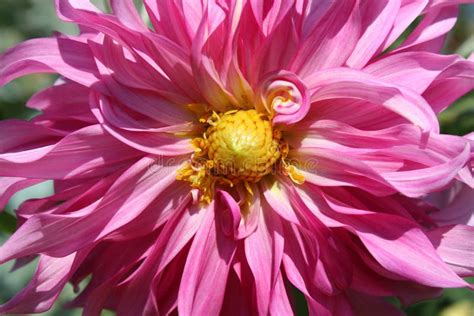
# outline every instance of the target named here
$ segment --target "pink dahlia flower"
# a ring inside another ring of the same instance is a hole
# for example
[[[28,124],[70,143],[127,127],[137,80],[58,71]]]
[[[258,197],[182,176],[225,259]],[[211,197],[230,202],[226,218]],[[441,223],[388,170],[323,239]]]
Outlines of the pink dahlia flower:
[[[24,202],[17,210],[18,230],[0,247],[0,264],[16,259],[16,268],[39,256],[38,267],[29,285],[0,308],[1,313],[28,313],[48,310],[69,281],[79,293],[70,306],[84,308],[84,315],[98,315],[102,309],[115,310],[118,315],[229,315],[293,315],[291,292],[292,286],[304,294],[311,315],[393,315],[401,313],[383,298],[396,296],[404,305],[438,295],[442,288],[470,287],[461,277],[474,275],[472,211],[473,199],[473,138],[441,135],[436,114],[474,87],[474,60],[437,54],[455,21],[459,1],[439,0],[294,1],[270,0],[144,0],[144,6],[151,25],[143,22],[131,0],[110,0],[113,13],[103,13],[86,0],[57,0],[56,7],[59,18],[80,26],[80,35],[29,40],[7,51],[0,59],[0,85],[32,72],[59,73],[57,84],[34,95],[27,105],[42,112],[31,121],[8,120],[0,123],[0,202],[4,205],[15,191],[49,179],[54,180],[54,195]],[[420,14],[423,20],[396,49],[388,49]],[[78,284],[87,279],[85,289]]]

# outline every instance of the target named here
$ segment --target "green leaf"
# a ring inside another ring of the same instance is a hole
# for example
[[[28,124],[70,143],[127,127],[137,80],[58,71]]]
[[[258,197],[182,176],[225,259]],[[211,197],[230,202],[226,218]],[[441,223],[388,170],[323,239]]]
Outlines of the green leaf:
[[[11,234],[15,231],[16,227],[16,220],[15,216],[11,215],[11,214],[4,211],[0,213],[0,232]]]

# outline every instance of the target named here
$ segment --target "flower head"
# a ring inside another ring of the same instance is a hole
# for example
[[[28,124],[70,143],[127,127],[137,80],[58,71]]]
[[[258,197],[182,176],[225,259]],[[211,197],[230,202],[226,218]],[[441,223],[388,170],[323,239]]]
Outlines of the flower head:
[[[383,314],[394,309],[383,297],[397,296],[404,305],[437,295],[442,288],[470,286],[461,278],[474,273],[472,226],[466,225],[473,212],[465,207],[472,196],[472,137],[440,135],[436,114],[474,87],[474,60],[437,54],[455,20],[458,1],[307,1],[247,0],[205,1],[143,0],[150,26],[144,23],[131,0],[109,0],[113,13],[103,13],[86,0],[56,0],[58,17],[79,26],[81,34],[29,40],[7,51],[0,59],[0,85],[32,72],[59,73],[56,84],[34,95],[27,105],[42,112],[30,122],[12,120],[0,122],[0,170],[3,205],[18,190],[46,180],[54,180],[54,195],[24,202],[16,211],[19,223],[18,229],[0,249],[0,264],[16,258],[18,266],[39,256],[38,270],[24,290],[0,308],[1,313],[36,313],[49,309],[68,281],[80,292],[70,306],[83,306],[85,315],[96,315],[105,308],[117,311],[118,315],[165,315],[178,311],[180,315],[257,314],[292,315],[291,286],[304,293],[311,315]],[[391,45],[420,14],[424,16],[413,32],[394,50]],[[85,289],[78,285],[87,279]]]

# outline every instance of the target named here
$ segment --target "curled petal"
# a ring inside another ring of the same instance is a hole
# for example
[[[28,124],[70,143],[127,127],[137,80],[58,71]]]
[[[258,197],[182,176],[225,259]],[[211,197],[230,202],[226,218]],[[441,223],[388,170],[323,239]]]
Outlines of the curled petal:
[[[261,212],[259,198],[255,196],[253,198],[251,207],[243,217],[241,212],[245,210],[240,207],[239,203],[227,192],[222,190],[217,191],[219,199],[216,199],[216,207],[222,210],[221,220],[223,232],[228,236],[238,240],[246,238],[256,230],[258,221],[259,213]],[[244,203],[249,203],[245,200],[247,196],[239,202]],[[257,191],[253,193],[256,195]]]
[[[274,125],[279,123],[288,125],[296,123],[300,121],[305,117],[309,110],[310,104],[310,99],[308,91],[305,85],[295,74],[288,72],[282,72],[269,76],[262,85],[260,95],[261,101],[268,112],[274,115],[273,121]]]

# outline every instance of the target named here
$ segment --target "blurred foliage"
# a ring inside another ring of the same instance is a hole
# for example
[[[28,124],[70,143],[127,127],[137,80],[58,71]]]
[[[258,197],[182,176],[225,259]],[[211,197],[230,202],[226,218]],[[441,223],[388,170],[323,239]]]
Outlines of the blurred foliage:
[[[0,53],[15,44],[30,38],[50,36],[55,32],[73,34],[77,32],[77,28],[73,25],[60,22],[56,16],[51,1],[43,0],[0,0]],[[30,118],[36,114],[33,110],[29,109],[24,106],[29,97],[35,92],[51,84],[57,78],[53,75],[40,75],[27,76],[16,80],[0,89],[0,119],[15,118]],[[464,289],[449,289],[444,292],[443,296],[437,299],[416,304],[405,309],[406,313],[410,316],[474,316],[474,293]],[[470,93],[448,109],[439,115],[442,131],[450,134],[463,135],[474,131],[474,93]],[[474,5],[463,5],[458,22],[448,39],[445,49],[445,53],[457,53],[466,57],[474,51]],[[0,245],[15,230],[16,222],[13,210],[25,199],[46,196],[52,192],[52,182],[46,182],[15,195],[12,199],[5,212],[0,213]],[[5,302],[26,285],[35,269],[35,261],[11,275],[9,271],[14,263],[9,263],[0,267],[0,303]],[[53,309],[42,315],[57,316],[80,315],[80,311],[63,310],[62,306],[74,296],[72,288],[69,284]],[[302,315],[307,313],[304,298],[298,291],[294,291],[294,300],[297,306],[297,314]],[[93,0],[99,7],[106,10],[110,9],[104,0]]]

